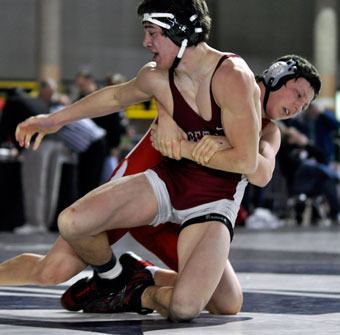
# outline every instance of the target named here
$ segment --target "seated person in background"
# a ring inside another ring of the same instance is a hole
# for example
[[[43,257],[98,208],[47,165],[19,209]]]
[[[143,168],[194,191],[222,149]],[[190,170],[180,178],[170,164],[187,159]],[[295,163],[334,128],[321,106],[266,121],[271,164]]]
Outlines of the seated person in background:
[[[339,214],[339,201],[336,186],[338,179],[337,175],[327,164],[327,159],[324,153],[319,148],[312,144],[306,136],[293,127],[282,127],[282,140],[280,149],[278,155],[278,159],[281,173],[286,178],[288,191],[290,195],[298,195],[303,194],[309,197],[314,197],[322,195],[326,198],[329,205],[330,211],[329,216],[332,221],[337,222]],[[296,211],[296,218],[299,224],[302,220],[302,213],[304,206],[297,206]]]
[[[296,118],[287,121],[287,125],[294,127],[307,136],[310,142],[323,152],[326,160],[325,163],[328,164],[334,160],[335,154],[335,147],[334,140],[336,133],[340,128],[340,121],[336,119],[334,107],[327,107],[330,105],[325,105],[321,97],[314,102],[310,106],[307,110],[302,113]]]
[[[106,149],[105,138],[106,132],[103,128],[99,126],[91,119],[82,119],[71,123],[62,128],[55,134],[70,150],[78,155],[77,172],[77,197],[82,196],[91,190],[100,185],[102,171],[106,153]],[[65,106],[69,102],[64,95],[59,94],[56,82],[51,78],[46,78],[40,82],[39,91],[39,96],[49,107],[49,112],[52,113],[56,112]]]
[[[63,169],[67,177],[67,187],[60,189],[63,195],[59,200],[59,204],[62,209],[100,184],[105,155],[105,130],[99,127],[91,119],[84,119],[69,124],[54,135],[48,136],[44,142],[41,149],[35,152],[28,150],[22,150],[21,176],[23,192],[23,200],[25,211],[25,224],[15,229],[19,233],[30,233],[51,228],[58,203],[59,185],[63,163],[70,160],[74,161],[73,153],[77,158],[76,169]],[[31,97],[18,89],[13,90],[6,103],[0,125],[0,140],[2,145],[11,147],[16,146],[21,150],[15,139],[15,130],[18,124],[29,117],[41,114],[53,113],[69,103],[68,97],[59,93],[56,81],[52,78],[47,77],[39,81],[37,97]],[[34,198],[30,194],[35,194]]]

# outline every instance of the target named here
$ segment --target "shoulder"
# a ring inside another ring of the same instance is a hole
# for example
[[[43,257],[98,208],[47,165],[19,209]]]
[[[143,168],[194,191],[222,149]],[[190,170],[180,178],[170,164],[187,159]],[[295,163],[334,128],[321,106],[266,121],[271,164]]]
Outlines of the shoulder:
[[[255,93],[259,98],[260,94],[260,91],[255,79],[255,75],[251,70],[246,62],[240,57],[230,57],[225,59],[215,73],[212,82],[212,88],[214,95],[217,99],[227,98],[229,99],[231,97],[237,99],[241,97],[245,98],[248,96],[254,97]]]
[[[146,64],[138,71],[137,78],[141,80],[167,80],[168,76],[168,72],[163,70],[161,70],[157,67],[155,62],[150,62]]]
[[[136,77],[136,81],[137,85],[143,87],[145,90],[150,91],[154,93],[155,89],[157,91],[160,86],[162,87],[163,85],[168,83],[168,75],[167,71],[163,71],[158,69],[155,62],[150,62],[146,64],[139,70],[139,71]]]
[[[254,74],[249,67],[245,60],[240,57],[227,57],[223,62],[217,70],[214,77],[215,81],[233,82],[236,80],[237,82],[251,84],[255,83],[255,78]]]

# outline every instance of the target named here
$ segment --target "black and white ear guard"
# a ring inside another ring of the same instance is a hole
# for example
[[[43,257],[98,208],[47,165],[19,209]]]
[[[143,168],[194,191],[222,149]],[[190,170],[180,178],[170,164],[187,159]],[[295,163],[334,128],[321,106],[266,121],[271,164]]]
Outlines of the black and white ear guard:
[[[292,59],[285,61],[279,61],[271,65],[268,69],[264,71],[262,75],[262,79],[265,85],[266,89],[264,99],[264,111],[266,108],[270,92],[275,91],[279,89],[289,80],[298,77],[299,71],[297,63]]]
[[[170,13],[145,13],[143,16],[142,22],[149,22],[159,26],[164,29],[164,33],[178,46],[180,47],[179,51],[173,64],[171,69],[175,69],[183,56],[185,50],[187,46],[191,46],[197,44],[199,35],[203,31],[199,24],[197,18],[199,17],[195,14],[190,17],[189,20],[183,18],[179,21],[174,14]],[[186,24],[180,22],[184,22],[187,21]]]

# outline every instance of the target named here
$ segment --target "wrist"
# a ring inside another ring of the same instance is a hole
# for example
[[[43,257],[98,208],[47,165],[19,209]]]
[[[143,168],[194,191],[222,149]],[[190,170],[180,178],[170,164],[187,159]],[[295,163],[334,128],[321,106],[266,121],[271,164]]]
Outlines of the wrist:
[[[197,142],[191,142],[187,140],[181,140],[181,154],[182,158],[191,159],[189,160],[194,160],[192,153],[195,147],[196,143]]]
[[[68,112],[69,111],[65,111],[65,110],[66,107],[58,111],[48,115],[52,126],[58,127],[62,127],[70,121],[67,120]]]
[[[192,154],[188,152],[188,148],[187,141],[183,140],[181,140],[180,143],[180,154],[182,158],[190,159],[191,155]]]

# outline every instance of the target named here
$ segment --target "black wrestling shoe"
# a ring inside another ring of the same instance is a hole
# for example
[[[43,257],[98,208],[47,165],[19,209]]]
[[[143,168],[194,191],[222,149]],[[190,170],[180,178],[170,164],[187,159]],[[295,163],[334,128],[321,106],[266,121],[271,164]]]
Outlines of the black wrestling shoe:
[[[126,272],[132,275],[134,273],[143,270],[148,266],[152,266],[155,265],[150,262],[143,259],[134,253],[130,251],[125,253],[120,256],[119,261],[122,266]]]
[[[131,278],[121,290],[115,293],[111,293],[104,297],[99,298],[95,300],[84,308],[83,311],[87,313],[111,313],[134,312],[145,315],[153,312],[153,310],[141,307],[141,297],[145,289],[149,286],[154,285],[154,281],[150,272],[144,269],[140,271],[135,272]]]
[[[126,275],[123,270],[122,272],[117,278],[110,280],[100,278],[94,271],[94,275],[90,278],[83,278],[78,281],[71,286],[65,291],[60,300],[62,306],[66,309],[72,311],[78,311],[83,309],[90,303],[98,298],[106,296],[111,293],[117,292],[122,289],[126,280]]]

